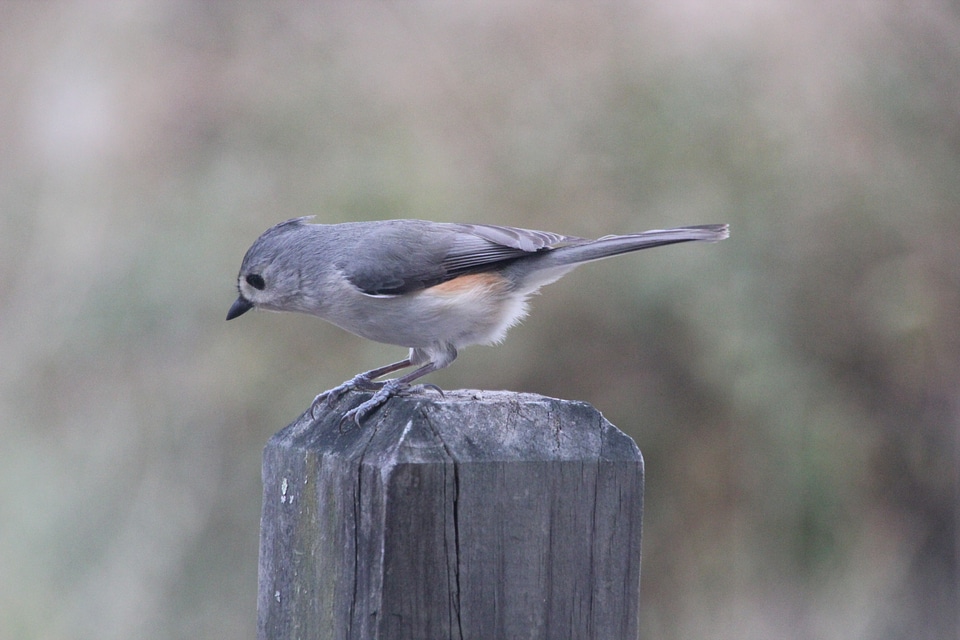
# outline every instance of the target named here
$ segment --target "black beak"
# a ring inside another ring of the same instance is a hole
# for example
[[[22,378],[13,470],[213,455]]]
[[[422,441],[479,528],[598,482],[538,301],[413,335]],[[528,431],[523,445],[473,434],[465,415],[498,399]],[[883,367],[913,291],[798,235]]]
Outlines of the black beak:
[[[239,296],[229,309],[226,319],[228,321],[237,317],[252,309],[254,305],[243,296]]]

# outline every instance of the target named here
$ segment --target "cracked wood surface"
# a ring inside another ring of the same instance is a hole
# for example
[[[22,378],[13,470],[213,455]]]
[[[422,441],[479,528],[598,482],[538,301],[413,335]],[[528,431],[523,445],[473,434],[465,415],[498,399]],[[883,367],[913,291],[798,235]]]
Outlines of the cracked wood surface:
[[[644,463],[635,443],[587,404],[511,392],[447,391],[443,397],[430,393],[393,398],[358,428],[350,422],[339,428],[340,415],[370,396],[352,392],[314,422],[307,413],[271,438],[264,452],[258,608],[259,638],[274,640],[298,638],[637,638]]]

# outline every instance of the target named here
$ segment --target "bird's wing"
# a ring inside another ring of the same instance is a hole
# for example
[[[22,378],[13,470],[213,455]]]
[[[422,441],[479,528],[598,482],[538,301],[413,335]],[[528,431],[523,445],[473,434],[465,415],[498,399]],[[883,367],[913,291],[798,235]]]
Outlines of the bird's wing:
[[[368,295],[383,296],[401,295],[440,284],[461,275],[485,271],[505,262],[562,245],[583,242],[582,239],[553,233],[494,225],[441,223],[418,221],[394,221],[394,223],[378,225],[365,234],[353,255],[342,261],[341,270],[354,286]]]

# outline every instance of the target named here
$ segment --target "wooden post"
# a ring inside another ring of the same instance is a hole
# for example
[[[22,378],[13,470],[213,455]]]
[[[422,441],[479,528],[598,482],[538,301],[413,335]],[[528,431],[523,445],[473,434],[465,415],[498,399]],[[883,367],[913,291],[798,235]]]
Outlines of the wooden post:
[[[638,630],[643,462],[636,444],[585,403],[507,392],[446,391],[444,398],[430,392],[392,399],[358,427],[351,422],[337,428],[341,414],[370,395],[352,392],[315,422],[306,414],[270,439],[262,459],[264,488],[259,565],[258,630],[260,640],[339,639],[637,638]]]

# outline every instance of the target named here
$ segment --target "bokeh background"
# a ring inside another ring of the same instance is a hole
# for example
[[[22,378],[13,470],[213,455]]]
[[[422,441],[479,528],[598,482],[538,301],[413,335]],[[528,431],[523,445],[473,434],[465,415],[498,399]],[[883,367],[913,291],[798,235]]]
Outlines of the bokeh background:
[[[544,290],[529,319],[496,348],[473,348],[431,381],[446,387],[504,388],[588,401],[636,439],[648,464],[640,624],[644,638],[956,638],[958,634],[958,434],[960,430],[960,7],[955,1],[680,0],[587,4],[527,2],[324,4],[137,0],[110,2],[0,2],[0,638],[241,638],[255,635],[261,449],[270,435],[297,417],[318,391],[403,354],[398,348],[368,343],[309,317],[259,313],[225,324],[242,253],[267,225],[309,213],[324,222],[404,217],[511,224],[587,236],[697,223],[730,222],[733,236],[721,244],[671,247],[589,266]]]

